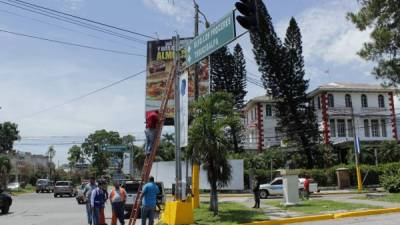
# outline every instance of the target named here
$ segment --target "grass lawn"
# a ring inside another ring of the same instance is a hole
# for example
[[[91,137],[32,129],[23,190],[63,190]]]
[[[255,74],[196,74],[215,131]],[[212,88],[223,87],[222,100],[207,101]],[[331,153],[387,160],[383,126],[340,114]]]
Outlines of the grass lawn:
[[[29,184],[24,187],[26,188],[21,188],[17,191],[18,190],[12,191],[10,192],[12,196],[15,196],[26,193],[30,193],[35,192],[35,187],[33,187],[33,186]]]
[[[305,214],[319,214],[328,212],[339,211],[353,211],[359,209],[375,209],[380,207],[363,204],[347,203],[343,203],[329,200],[313,199],[309,199],[311,200],[301,202],[301,204],[296,206],[284,206],[280,204],[281,202],[280,200],[274,201],[269,201],[265,203],[270,205],[291,211],[301,212]]]
[[[369,200],[376,201],[380,201],[391,202],[400,203],[400,193],[387,193],[385,196],[381,197],[379,197],[369,198],[365,196],[355,197],[355,199]]]
[[[194,214],[195,224],[202,225],[206,225],[217,224],[221,225],[236,224],[247,223],[251,222],[256,221],[268,220],[268,217],[259,209],[251,209],[239,203],[231,202],[223,202],[219,203],[219,216],[214,217],[212,212],[208,210],[209,203],[203,202],[200,206],[200,208],[195,210]]]

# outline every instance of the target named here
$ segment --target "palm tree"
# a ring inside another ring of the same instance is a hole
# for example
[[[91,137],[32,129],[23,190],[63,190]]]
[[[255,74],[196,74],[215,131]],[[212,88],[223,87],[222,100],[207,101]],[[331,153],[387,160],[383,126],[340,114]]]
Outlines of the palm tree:
[[[5,188],[6,188],[7,184],[6,184],[8,179],[8,175],[11,169],[11,164],[10,160],[7,156],[1,155],[0,156],[0,189]]]
[[[217,92],[201,98],[192,104],[191,109],[194,118],[189,131],[189,149],[195,160],[203,164],[203,168],[207,171],[207,178],[211,188],[210,205],[209,209],[214,212],[214,215],[218,215],[218,201],[217,188],[225,186],[230,182],[232,169],[227,158],[228,152],[233,149],[231,130],[233,129],[240,130],[241,125],[239,116],[234,109],[234,102],[232,96],[227,93]],[[192,148],[195,146],[202,146],[200,147]]]

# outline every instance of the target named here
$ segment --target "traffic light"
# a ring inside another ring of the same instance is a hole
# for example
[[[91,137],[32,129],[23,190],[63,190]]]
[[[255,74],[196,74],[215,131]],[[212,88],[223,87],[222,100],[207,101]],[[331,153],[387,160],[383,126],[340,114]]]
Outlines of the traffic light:
[[[236,18],[239,24],[244,28],[250,31],[254,31],[258,29],[257,12],[256,1],[258,0],[239,0],[241,1],[235,3],[235,5],[236,9],[243,15],[238,15]]]

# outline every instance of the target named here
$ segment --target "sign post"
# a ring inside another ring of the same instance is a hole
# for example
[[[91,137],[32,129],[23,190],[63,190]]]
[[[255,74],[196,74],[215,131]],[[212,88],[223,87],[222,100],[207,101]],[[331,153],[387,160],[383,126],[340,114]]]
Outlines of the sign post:
[[[190,66],[204,58],[220,48],[226,45],[235,39],[236,35],[234,15],[233,11],[227,15],[217,22],[209,27],[206,31],[202,33],[190,42],[187,46],[187,53],[186,58],[187,66]]]

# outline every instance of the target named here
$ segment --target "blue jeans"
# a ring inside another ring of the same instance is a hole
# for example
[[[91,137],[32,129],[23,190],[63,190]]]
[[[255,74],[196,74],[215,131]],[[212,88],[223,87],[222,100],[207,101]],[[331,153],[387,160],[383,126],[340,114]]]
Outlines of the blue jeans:
[[[146,206],[142,206],[141,213],[141,217],[142,225],[146,225],[146,221],[148,217],[149,220],[149,225],[153,225],[154,223],[154,221],[155,207]]]
[[[112,208],[113,218],[114,220],[114,215],[117,217],[121,225],[124,225],[124,203],[122,202],[115,202],[113,203],[112,204]],[[115,223],[116,225],[116,220]]]
[[[155,139],[156,129],[147,128],[145,131],[146,138],[145,151],[146,155],[151,153],[154,140]]]
[[[86,210],[88,222],[88,224],[92,224],[92,212],[90,203],[86,203]]]
[[[92,217],[93,225],[100,225],[100,208],[98,207],[94,207],[92,213]]]

